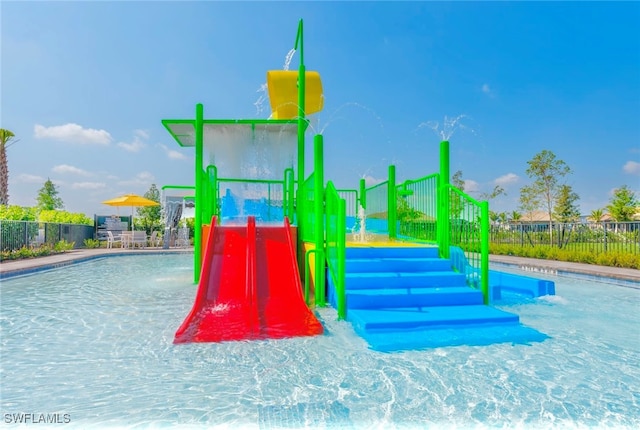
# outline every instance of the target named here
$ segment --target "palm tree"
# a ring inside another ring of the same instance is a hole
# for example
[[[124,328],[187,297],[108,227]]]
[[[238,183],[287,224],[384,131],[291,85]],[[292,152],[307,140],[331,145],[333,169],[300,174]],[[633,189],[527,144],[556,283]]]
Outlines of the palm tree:
[[[8,166],[6,153],[6,149],[10,141],[15,137],[14,133],[9,130],[0,128],[0,205],[8,205]]]
[[[592,221],[597,223],[601,221],[603,216],[604,216],[604,210],[600,208],[599,209],[595,209],[591,211],[589,218]]]

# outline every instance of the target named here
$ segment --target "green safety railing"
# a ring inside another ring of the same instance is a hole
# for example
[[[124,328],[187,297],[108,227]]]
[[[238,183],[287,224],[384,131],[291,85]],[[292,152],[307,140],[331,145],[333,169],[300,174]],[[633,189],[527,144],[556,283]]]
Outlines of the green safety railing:
[[[450,256],[453,267],[458,271],[465,274],[468,284],[480,289],[486,302],[488,302],[488,278],[489,224],[489,218],[488,201],[481,202],[472,198],[452,185],[447,185],[449,197],[449,230]],[[456,250],[457,247],[462,253]]]
[[[439,176],[437,173],[413,180],[407,180],[396,187],[397,195],[396,215],[399,227],[399,236],[404,238],[429,242],[433,243],[437,242],[438,189]]]
[[[330,180],[327,185],[326,192],[326,258],[329,275],[333,282],[335,289],[338,319],[346,319],[345,267],[346,263],[346,207],[345,200],[341,198],[333,183]]]
[[[336,192],[338,193],[339,197],[345,200],[345,204],[346,214],[347,217],[356,217],[358,213],[358,210],[360,203],[358,192],[358,190],[352,189],[337,189]]]
[[[295,186],[296,182],[294,178],[294,171],[291,167],[285,170],[284,175],[284,180],[283,184],[284,188],[283,202],[285,211],[284,210],[285,216],[289,218],[291,225],[296,224],[297,218],[295,215]]]
[[[283,180],[254,179],[236,178],[217,178],[217,167],[214,165],[209,165],[206,170],[202,188],[204,205],[203,212],[204,219],[210,219],[214,216],[220,218],[221,214],[221,201],[220,191],[228,184],[242,184],[248,187],[253,187],[252,192],[264,200],[267,210],[267,219],[264,221],[280,220],[280,214],[284,217],[288,217],[291,223],[294,224],[295,218],[294,202],[295,194],[294,190],[295,184],[293,169],[289,168],[285,170]]]
[[[314,171],[303,183],[299,191],[300,200],[297,201],[297,210],[300,217],[299,234],[302,241],[312,243],[314,248],[307,251],[304,256],[305,283],[304,288],[305,298],[309,304],[309,281],[310,255],[315,254],[315,266],[314,281],[316,286],[315,291],[315,306],[326,306],[325,287],[325,228],[324,223],[325,213],[324,202],[325,204],[323,161],[323,135],[315,135],[314,140]]]
[[[315,173],[311,173],[307,179],[302,184],[299,194],[302,200],[297,202],[299,206],[302,205],[302,210],[297,211],[301,217],[298,224],[299,228],[299,234],[301,239],[306,242],[314,242],[315,234],[314,200],[315,194]]]
[[[465,275],[469,284],[481,289],[486,303],[488,299],[488,270],[489,226],[488,203],[475,200],[458,189],[449,184],[449,142],[443,141],[440,145],[440,172],[396,185],[395,174],[395,166],[389,166],[389,175],[387,180],[366,189],[361,182],[360,186],[361,192],[360,198],[365,210],[368,230],[388,234],[389,238],[432,243],[438,245],[440,257],[451,259],[453,267]],[[375,222],[382,219],[387,222]]]
[[[364,194],[366,202],[366,206],[364,207],[367,220],[381,220],[386,222],[378,222],[372,230],[378,233],[388,233],[388,181],[384,181],[366,189]]]

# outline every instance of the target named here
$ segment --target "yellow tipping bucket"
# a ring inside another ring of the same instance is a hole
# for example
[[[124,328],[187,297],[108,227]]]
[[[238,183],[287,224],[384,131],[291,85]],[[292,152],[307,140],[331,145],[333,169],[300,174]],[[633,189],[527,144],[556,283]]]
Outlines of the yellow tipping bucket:
[[[267,83],[269,96],[273,119],[292,119],[298,117],[298,89],[297,85],[298,71],[273,70],[267,72]],[[319,73],[312,71],[307,71],[305,75],[305,116],[318,112],[323,109],[323,100],[322,85]]]

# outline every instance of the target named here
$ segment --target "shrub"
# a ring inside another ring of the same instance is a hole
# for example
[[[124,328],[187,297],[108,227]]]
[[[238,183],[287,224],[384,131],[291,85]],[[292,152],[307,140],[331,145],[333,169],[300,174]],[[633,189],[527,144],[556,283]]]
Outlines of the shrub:
[[[531,246],[521,246],[510,244],[492,244],[490,246],[490,253],[496,255],[504,255],[572,262],[591,264],[614,267],[640,269],[640,254],[617,252],[597,252],[593,250],[578,250],[564,249],[541,245],[533,247]]]
[[[74,248],[75,242],[67,242],[67,241],[63,239],[56,243],[54,249],[57,252],[64,252],[70,250]]]
[[[84,240],[84,244],[86,248],[90,249],[99,248],[100,246],[100,241],[96,239],[91,239],[89,238]]]

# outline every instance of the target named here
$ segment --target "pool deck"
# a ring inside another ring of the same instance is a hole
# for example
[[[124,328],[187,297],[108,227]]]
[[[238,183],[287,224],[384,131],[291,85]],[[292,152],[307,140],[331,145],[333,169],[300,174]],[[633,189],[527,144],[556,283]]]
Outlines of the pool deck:
[[[75,263],[94,259],[104,257],[120,255],[142,255],[182,253],[193,253],[193,247],[183,248],[171,248],[167,249],[150,247],[146,248],[127,249],[119,248],[77,249],[58,254],[42,257],[17,260],[7,260],[0,262],[0,279],[7,278],[13,276],[31,273],[64,266]]]
[[[55,255],[43,257],[18,260],[9,260],[0,262],[0,279],[9,277],[67,265],[78,262],[106,256],[121,255],[134,255],[174,253],[193,253],[193,247],[189,248],[171,248],[167,249],[159,248],[130,249],[114,248],[108,249],[104,248],[96,249],[78,249]],[[628,281],[632,287],[640,288],[640,270],[566,262],[499,255],[490,255],[490,262],[499,265],[509,266],[536,273],[543,273],[557,275],[568,275],[575,274],[590,277],[604,277]],[[492,269],[500,269],[493,265]]]

